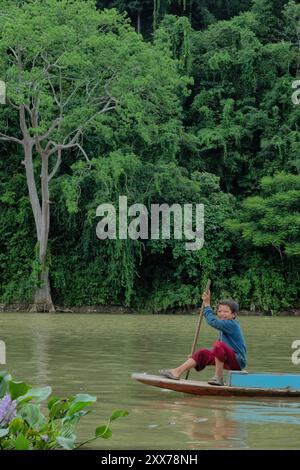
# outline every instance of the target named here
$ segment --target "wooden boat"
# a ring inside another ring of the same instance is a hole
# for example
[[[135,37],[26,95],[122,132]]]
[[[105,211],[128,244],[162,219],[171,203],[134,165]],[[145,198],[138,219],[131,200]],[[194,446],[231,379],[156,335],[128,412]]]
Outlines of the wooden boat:
[[[182,379],[176,380],[169,379],[162,376],[151,375],[144,373],[135,373],[131,375],[133,379],[145,384],[165,389],[169,389],[174,391],[197,395],[226,396],[268,397],[300,397],[300,374],[259,373],[252,374],[240,371],[228,371],[225,378],[226,386],[213,386],[204,381],[186,380]]]

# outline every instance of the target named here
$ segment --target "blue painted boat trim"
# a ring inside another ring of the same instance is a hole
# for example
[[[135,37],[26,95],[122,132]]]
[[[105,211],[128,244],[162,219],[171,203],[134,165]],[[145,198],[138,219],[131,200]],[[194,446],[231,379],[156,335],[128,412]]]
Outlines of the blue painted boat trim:
[[[293,390],[300,390],[300,374],[272,373],[249,373],[241,371],[227,371],[226,377],[226,381],[227,385],[235,387],[258,388],[283,389],[287,388]]]

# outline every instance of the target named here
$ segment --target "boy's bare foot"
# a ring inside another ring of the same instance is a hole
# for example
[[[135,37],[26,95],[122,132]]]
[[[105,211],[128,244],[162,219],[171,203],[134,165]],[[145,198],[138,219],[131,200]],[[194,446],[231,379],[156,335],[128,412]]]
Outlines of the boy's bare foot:
[[[163,376],[169,378],[169,379],[178,380],[180,379],[180,375],[176,374],[176,373],[175,369],[166,369],[162,370],[159,370],[159,373]]]

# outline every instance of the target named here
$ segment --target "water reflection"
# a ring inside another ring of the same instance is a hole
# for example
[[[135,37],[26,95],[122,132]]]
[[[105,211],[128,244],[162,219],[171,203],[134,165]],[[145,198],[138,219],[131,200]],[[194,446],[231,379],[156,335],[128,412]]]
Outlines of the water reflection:
[[[158,412],[159,418],[159,423],[149,422],[147,427],[152,430],[159,428],[161,432],[170,436],[176,434],[184,436],[176,440],[186,443],[184,447],[192,450],[203,449],[243,449],[248,448],[247,439],[248,435],[247,424],[244,420],[235,420],[226,402],[222,401],[212,400],[207,397],[195,397],[183,395],[183,399],[178,400],[178,393],[172,391],[167,401],[152,400],[152,404]],[[176,396],[176,398],[172,398],[172,394]]]
[[[231,418],[237,422],[263,424],[272,423],[287,424],[300,425],[300,403],[288,403],[280,402],[275,406],[261,403],[257,404],[237,404],[231,414]]]
[[[214,448],[223,449],[232,448],[239,449],[248,447],[246,443],[247,437],[247,429],[244,422],[239,423],[228,418],[228,412],[224,410],[211,410],[210,418],[205,421],[203,421],[191,413],[187,413],[185,417],[190,419],[190,424],[184,433],[188,438],[187,444],[195,449],[200,449],[204,447],[209,448]]]
[[[50,383],[49,364],[50,359],[49,356],[49,332],[45,331],[41,333],[37,331],[33,333],[32,337],[33,349],[34,353],[33,354],[33,360],[36,365],[37,377],[38,381],[43,385],[47,385]]]

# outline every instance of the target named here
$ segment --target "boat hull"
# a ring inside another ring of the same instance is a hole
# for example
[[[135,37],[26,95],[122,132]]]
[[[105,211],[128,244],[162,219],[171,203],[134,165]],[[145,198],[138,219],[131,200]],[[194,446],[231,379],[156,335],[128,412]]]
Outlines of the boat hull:
[[[206,382],[202,381],[184,380],[185,379],[177,380],[173,380],[160,376],[138,373],[132,374],[132,378],[142,383],[160,388],[173,390],[174,391],[203,396],[203,395],[212,396],[235,396],[258,397],[300,397],[300,390],[295,390],[288,388],[257,388],[253,387],[249,388],[245,387],[225,386],[216,386],[210,385]]]

